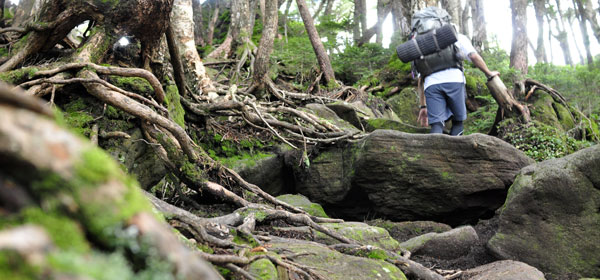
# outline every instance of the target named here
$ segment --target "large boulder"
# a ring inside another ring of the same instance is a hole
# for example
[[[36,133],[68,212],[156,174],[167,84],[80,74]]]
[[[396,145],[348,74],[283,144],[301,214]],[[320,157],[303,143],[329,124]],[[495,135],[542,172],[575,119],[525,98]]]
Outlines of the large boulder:
[[[564,272],[581,276],[600,276],[600,213],[600,146],[596,145],[563,158],[550,160],[524,168],[520,173],[510,189],[505,205],[501,208],[498,231],[487,244],[494,254],[501,258],[519,260],[540,268],[544,272],[561,276]]]
[[[316,202],[321,203],[329,213],[348,218],[364,218],[368,213],[384,216],[393,220],[431,220],[457,225],[476,220],[483,215],[489,215],[503,204],[508,188],[519,170],[533,162],[520,151],[499,139],[485,135],[477,134],[461,137],[452,137],[444,135],[420,135],[388,130],[377,130],[361,141],[343,146],[330,147],[312,159],[309,169],[295,169],[296,189]]]

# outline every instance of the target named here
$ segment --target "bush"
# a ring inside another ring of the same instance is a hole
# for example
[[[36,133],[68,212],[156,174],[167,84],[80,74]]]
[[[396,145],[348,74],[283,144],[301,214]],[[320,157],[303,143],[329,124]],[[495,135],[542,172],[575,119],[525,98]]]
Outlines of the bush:
[[[579,141],[568,135],[568,134],[550,126],[534,121],[527,124],[516,123],[513,119],[509,119],[500,123],[499,128],[500,133],[499,137],[521,150],[528,156],[537,161],[542,161],[547,159],[563,157],[583,148],[590,147],[593,143],[585,141]]]
[[[377,44],[369,43],[360,47],[354,46],[347,46],[342,53],[333,55],[332,64],[337,78],[347,84],[355,84],[363,79],[367,80],[374,75],[376,71],[384,67],[388,62],[390,55],[390,51]]]

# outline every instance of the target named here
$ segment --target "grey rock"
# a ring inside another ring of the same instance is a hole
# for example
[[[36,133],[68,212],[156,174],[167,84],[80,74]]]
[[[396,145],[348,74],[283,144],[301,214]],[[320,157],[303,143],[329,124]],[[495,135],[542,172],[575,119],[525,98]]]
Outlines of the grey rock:
[[[406,280],[405,275],[394,265],[381,260],[358,257],[343,254],[329,248],[318,243],[293,239],[274,238],[268,243],[272,246],[269,250],[277,253],[288,254],[303,254],[293,258],[295,262],[310,267],[319,272],[326,272],[327,279],[338,280],[343,280],[384,279],[395,279]]]
[[[419,255],[448,260],[454,259],[468,255],[472,247],[477,245],[479,239],[477,234],[471,226],[464,226],[442,233],[428,233],[424,235],[413,238],[400,244],[401,247],[410,251],[415,255]]]
[[[536,268],[524,263],[515,261],[506,260],[504,261],[499,261],[468,270],[463,273],[463,279],[474,280],[545,280],[544,274]]]
[[[596,145],[560,159],[553,159],[526,167],[520,172],[510,190],[505,204],[499,211],[499,227],[497,232],[488,243],[489,248],[498,258],[523,261],[534,266],[549,274],[561,275],[565,272],[582,276],[600,276],[600,212],[600,146]]]
[[[324,208],[335,210],[337,215],[349,218],[364,218],[368,213],[381,215],[393,220],[429,220],[457,225],[476,220],[483,215],[492,213],[504,202],[507,189],[512,184],[514,177],[521,168],[534,162],[526,155],[504,141],[486,135],[476,134],[460,137],[412,134],[389,130],[377,130],[361,141],[345,146],[335,146],[321,152],[316,158],[312,159],[310,167],[306,170],[295,170],[296,190],[316,202],[329,204]]]

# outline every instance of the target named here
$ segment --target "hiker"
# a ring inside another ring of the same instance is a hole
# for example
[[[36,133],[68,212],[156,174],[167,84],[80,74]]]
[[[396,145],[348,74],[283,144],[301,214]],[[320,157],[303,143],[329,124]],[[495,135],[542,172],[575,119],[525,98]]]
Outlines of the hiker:
[[[413,62],[413,68],[418,74],[418,90],[420,98],[420,109],[417,121],[423,126],[431,126],[430,133],[443,133],[444,122],[452,118],[452,127],[449,135],[458,136],[463,134],[463,122],[467,116],[465,79],[463,69],[462,60],[468,59],[489,78],[500,74],[495,71],[490,71],[482,58],[476,51],[467,37],[461,34],[457,34],[457,42],[435,53],[426,56]],[[429,7],[413,15],[412,25],[414,36],[429,32],[446,24],[450,24],[450,17],[445,10],[435,7]]]

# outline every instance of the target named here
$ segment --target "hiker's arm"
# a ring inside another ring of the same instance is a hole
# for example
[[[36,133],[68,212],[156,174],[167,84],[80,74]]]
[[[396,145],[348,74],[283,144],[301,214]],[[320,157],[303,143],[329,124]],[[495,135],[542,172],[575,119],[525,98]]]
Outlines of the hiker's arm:
[[[419,77],[418,80],[417,91],[419,95],[419,102],[420,106],[419,113],[417,121],[423,126],[427,126],[428,124],[427,110],[426,105],[426,101],[424,93],[424,88],[423,81],[421,77]]]
[[[485,62],[481,56],[476,52],[473,52],[468,55],[473,64],[485,74],[487,78],[493,77],[494,76],[499,75],[499,72],[489,70]]]

